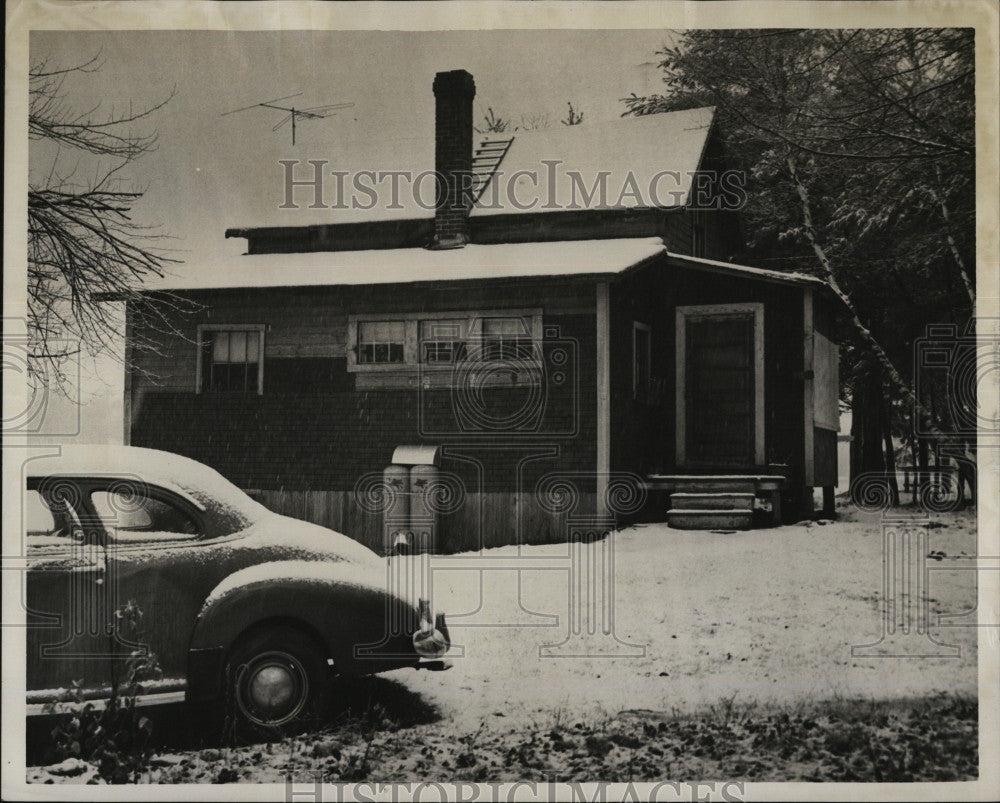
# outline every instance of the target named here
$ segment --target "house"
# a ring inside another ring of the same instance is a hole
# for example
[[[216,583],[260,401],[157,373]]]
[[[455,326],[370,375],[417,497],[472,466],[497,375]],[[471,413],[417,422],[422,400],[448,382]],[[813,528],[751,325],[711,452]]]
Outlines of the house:
[[[227,230],[226,237],[246,238],[248,254],[214,271],[194,263],[148,287],[153,296],[168,290],[196,302],[198,312],[176,318],[177,335],[143,332],[158,348],[133,354],[126,386],[126,442],[183,453],[209,464],[277,509],[339,529],[377,548],[385,548],[389,471],[398,447],[418,447],[430,468],[434,549],[445,552],[511,543],[565,540],[574,529],[603,528],[622,518],[669,518],[674,527],[749,527],[754,519],[809,513],[815,486],[824,488],[830,503],[837,478],[837,350],[834,340],[835,297],[816,277],[752,268],[729,261],[743,248],[737,212],[741,187],[724,168],[710,108],[525,133],[476,135],[473,128],[474,78],[460,69],[435,77],[434,203],[402,191],[397,203],[343,211],[307,164],[289,166],[286,202],[330,203],[330,224]],[[371,174],[351,189],[371,187]]]

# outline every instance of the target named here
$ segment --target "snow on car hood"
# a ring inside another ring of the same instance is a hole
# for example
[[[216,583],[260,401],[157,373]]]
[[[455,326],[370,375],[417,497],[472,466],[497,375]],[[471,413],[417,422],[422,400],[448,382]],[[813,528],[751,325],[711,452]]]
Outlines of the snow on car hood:
[[[292,582],[326,587],[333,586],[389,593],[389,581],[385,569],[377,564],[361,566],[344,563],[333,564],[326,562],[303,560],[287,560],[254,565],[231,574],[218,585],[206,599],[201,611],[207,610],[230,593],[258,583],[271,585]]]

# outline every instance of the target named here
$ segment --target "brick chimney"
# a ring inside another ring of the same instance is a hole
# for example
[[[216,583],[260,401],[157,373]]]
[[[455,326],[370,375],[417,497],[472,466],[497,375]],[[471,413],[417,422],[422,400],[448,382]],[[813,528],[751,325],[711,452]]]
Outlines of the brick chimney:
[[[438,181],[444,180],[447,186],[438,190],[433,242],[430,247],[434,249],[461,248],[469,242],[468,216],[472,206],[473,102],[475,87],[473,76],[464,69],[436,73],[433,86],[436,101],[435,112],[435,169],[439,177]]]

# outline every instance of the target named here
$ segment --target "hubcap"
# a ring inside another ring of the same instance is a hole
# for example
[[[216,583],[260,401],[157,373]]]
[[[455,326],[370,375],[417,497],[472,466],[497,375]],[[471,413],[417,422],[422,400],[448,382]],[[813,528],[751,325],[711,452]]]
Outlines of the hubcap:
[[[288,653],[276,651],[259,655],[250,660],[242,669],[242,674],[238,682],[237,702],[242,712],[248,719],[259,725],[276,726],[289,722],[301,712],[308,698],[309,687],[307,674],[298,659]]]

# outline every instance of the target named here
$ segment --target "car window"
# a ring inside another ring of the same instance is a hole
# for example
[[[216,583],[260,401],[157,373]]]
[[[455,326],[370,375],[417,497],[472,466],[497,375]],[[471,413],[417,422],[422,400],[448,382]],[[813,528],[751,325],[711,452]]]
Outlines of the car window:
[[[126,493],[112,490],[94,490],[90,496],[94,509],[109,535],[117,542],[145,542],[195,539],[200,533],[198,524],[190,514],[178,505],[129,489]]]
[[[45,497],[37,490],[32,489],[25,492],[23,512],[29,547],[38,547],[68,545],[74,537],[79,540],[82,530],[74,512],[69,509],[64,502]]]

